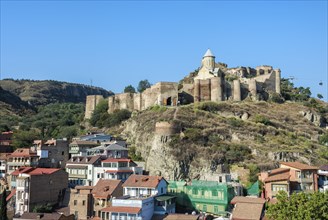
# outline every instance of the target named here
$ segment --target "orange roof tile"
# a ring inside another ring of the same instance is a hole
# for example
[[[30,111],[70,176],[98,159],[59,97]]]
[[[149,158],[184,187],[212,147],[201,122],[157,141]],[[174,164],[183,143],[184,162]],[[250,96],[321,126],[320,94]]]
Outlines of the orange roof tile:
[[[15,149],[17,150],[15,151],[10,155],[8,156],[11,157],[30,157],[34,156],[32,157],[37,157],[37,153],[36,152],[32,152],[29,148],[17,148],[19,149]]]
[[[152,188],[156,188],[160,181],[163,179],[166,181],[163,177],[159,176],[153,176],[141,175],[137,175],[133,174],[124,182],[123,187],[143,187]]]
[[[16,193],[16,189],[13,189],[10,194],[6,197],[6,201],[9,201]]]
[[[254,203],[263,204],[265,203],[265,199],[261,198],[246,197],[240,196],[236,196],[231,200],[231,204],[242,203]]]
[[[302,170],[316,170],[319,168],[317,167],[316,167],[305,164],[298,162],[280,162],[280,164],[291,167]]]
[[[290,168],[276,168],[278,169],[274,169],[270,171],[268,171],[269,175],[272,175],[280,173],[286,172],[290,170]]]
[[[94,187],[91,193],[92,193],[95,198],[105,198],[105,199],[109,198],[112,194],[118,187],[122,187],[122,183],[120,180],[116,180],[100,179]]]
[[[264,180],[264,182],[274,182],[278,181],[289,180],[290,176],[289,172],[286,172],[282,173],[271,175]]]
[[[26,167],[22,167],[18,169],[11,173],[11,175],[18,176],[16,175],[22,174],[37,175],[46,175],[51,174],[60,170],[61,169],[53,168],[38,168]]]
[[[260,220],[263,210],[264,204],[262,204],[256,203],[258,204],[252,203],[238,203],[235,207],[232,213],[232,220]]]
[[[9,153],[0,153],[0,160],[7,160],[8,156],[11,154]]]
[[[138,214],[141,210],[141,208],[137,207],[126,207],[122,206],[124,207],[114,206],[111,206],[107,207],[101,210],[103,212],[112,212],[121,213]]]

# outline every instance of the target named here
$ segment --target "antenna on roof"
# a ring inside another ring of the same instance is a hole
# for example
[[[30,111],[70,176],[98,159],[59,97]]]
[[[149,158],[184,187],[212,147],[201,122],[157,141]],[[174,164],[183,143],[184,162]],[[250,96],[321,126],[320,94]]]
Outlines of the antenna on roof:
[[[92,88],[93,81],[94,80],[90,79],[90,85]]]

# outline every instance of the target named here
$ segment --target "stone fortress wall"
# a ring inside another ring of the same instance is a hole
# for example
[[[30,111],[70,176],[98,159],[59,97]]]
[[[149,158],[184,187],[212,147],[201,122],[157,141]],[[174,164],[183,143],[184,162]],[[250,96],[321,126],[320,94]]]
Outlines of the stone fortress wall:
[[[228,68],[226,64],[220,63],[215,63],[215,57],[209,49],[208,49],[203,57],[200,68],[197,75],[193,79],[193,83],[183,83],[180,85],[174,82],[159,82],[147,89],[141,93],[125,93],[117,94],[108,98],[108,112],[110,113],[120,109],[127,109],[131,111],[137,110],[140,111],[155,105],[168,106],[176,106],[179,104],[188,104],[184,101],[188,99],[188,103],[196,102],[209,101],[217,102],[229,100],[237,101],[241,101],[246,99],[251,100],[267,100],[270,93],[276,93],[280,94],[281,77],[281,73],[280,69],[274,69],[270,66],[265,65],[254,68],[246,67]],[[103,97],[100,95],[87,96],[85,118],[90,119],[95,107]]]
[[[100,101],[104,99],[105,98],[101,95],[88,95],[86,98],[86,102],[85,117],[86,119],[90,119],[92,115],[93,112]]]

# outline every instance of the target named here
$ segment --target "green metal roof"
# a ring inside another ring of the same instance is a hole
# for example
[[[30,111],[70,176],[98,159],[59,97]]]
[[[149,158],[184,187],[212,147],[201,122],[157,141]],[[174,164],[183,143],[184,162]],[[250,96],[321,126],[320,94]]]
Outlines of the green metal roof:
[[[247,189],[247,195],[251,195],[258,196],[260,194],[260,190],[259,181],[256,181],[252,186]]]

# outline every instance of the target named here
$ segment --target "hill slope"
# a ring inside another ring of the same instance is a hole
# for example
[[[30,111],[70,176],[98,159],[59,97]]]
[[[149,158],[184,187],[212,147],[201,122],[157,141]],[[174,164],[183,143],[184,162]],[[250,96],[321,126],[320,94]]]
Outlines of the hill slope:
[[[31,106],[26,102],[21,100],[18,96],[6,90],[4,90],[0,85],[0,106],[1,112],[0,110],[0,115],[12,115],[21,114],[27,111],[32,110],[33,110]]]
[[[304,106],[300,103],[287,103],[281,104],[262,102],[223,102],[221,103],[205,103],[183,106],[175,108],[155,107],[135,114],[120,127],[128,141],[145,160],[147,169],[153,174],[161,174],[170,179],[202,178],[212,174],[212,172],[230,164],[256,164],[263,169],[275,166],[278,161],[290,161],[297,160],[316,165],[328,163],[328,147],[319,143],[319,137],[325,134],[324,122],[327,117],[327,113],[319,114],[316,109]],[[171,133],[155,128],[156,122],[169,122],[176,132]],[[325,109],[328,109],[326,104]]]
[[[3,89],[8,91],[20,97],[20,99],[29,103],[30,105],[35,106],[42,105],[59,102],[61,103],[65,102],[78,103],[85,103],[86,97],[88,95],[102,95],[105,97],[107,97],[114,94],[110,91],[108,91],[98,87],[95,87],[79,84],[63,82],[48,80],[43,81],[27,80],[19,80],[5,79],[0,81],[0,85]]]

